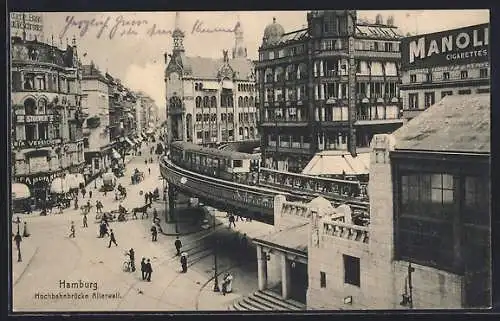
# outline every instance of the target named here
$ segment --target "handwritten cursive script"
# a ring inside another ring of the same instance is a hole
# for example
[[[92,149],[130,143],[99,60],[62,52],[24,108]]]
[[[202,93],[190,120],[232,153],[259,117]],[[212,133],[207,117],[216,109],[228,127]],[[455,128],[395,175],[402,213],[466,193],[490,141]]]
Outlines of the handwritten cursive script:
[[[203,26],[203,21],[197,20],[196,20],[195,24],[194,24],[191,32],[192,34],[197,33],[216,33],[221,32],[234,33],[236,28],[237,27],[231,28],[211,28],[213,29],[205,28]]]
[[[167,35],[171,36],[174,31],[160,28],[156,23],[150,24],[148,20],[140,19],[128,19],[121,15],[114,18],[108,16],[108,17],[101,19],[86,19],[78,20],[73,16],[67,16],[65,20],[65,25],[58,36],[62,39],[75,28],[78,28],[80,37],[83,37],[92,29],[96,31],[96,35],[98,39],[105,35],[110,39],[112,39],[118,36],[122,37],[131,35],[134,36],[146,34],[148,36]],[[219,32],[231,33],[235,33],[235,28],[222,28],[218,27],[214,28],[208,28],[204,26],[204,22],[198,19],[197,19],[192,28],[191,33],[221,33]],[[141,29],[147,25],[148,29]]]

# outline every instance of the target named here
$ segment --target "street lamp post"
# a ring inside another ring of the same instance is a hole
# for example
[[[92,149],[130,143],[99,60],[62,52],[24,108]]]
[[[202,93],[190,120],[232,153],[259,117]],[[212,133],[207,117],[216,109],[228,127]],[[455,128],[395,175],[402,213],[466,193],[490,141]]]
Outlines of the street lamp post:
[[[19,226],[21,222],[19,216],[18,216],[16,221],[15,222],[17,225],[17,233],[14,239],[16,243],[18,252],[18,262],[22,262],[21,249],[21,242],[22,238],[20,234],[20,228]]]
[[[214,246],[214,286],[213,291],[216,292],[220,292],[219,284],[218,279],[218,271],[217,256],[218,244],[215,232],[216,226],[216,213],[214,210],[213,215],[213,219],[212,226],[213,224]]]

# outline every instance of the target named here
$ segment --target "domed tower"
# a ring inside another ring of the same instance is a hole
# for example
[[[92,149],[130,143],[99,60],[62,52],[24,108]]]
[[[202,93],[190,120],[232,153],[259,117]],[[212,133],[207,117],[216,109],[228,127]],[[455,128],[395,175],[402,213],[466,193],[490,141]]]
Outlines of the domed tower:
[[[278,23],[276,22],[276,18],[274,16],[273,20],[273,23],[267,25],[264,31],[263,42],[264,45],[272,45],[277,43],[278,42],[285,32],[284,28]]]
[[[232,55],[233,59],[236,58],[246,58],[247,56],[247,49],[244,44],[243,29],[241,23],[238,18],[238,21],[236,25],[234,30],[235,36],[235,46],[234,46]]]

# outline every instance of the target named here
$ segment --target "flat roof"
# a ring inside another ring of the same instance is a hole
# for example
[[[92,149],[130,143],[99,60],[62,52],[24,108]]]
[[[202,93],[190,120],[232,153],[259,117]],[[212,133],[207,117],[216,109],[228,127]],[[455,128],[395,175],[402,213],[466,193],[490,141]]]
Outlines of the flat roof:
[[[478,153],[491,154],[490,139],[490,120],[491,116],[490,99],[490,94],[474,94],[472,95],[451,95],[447,96],[424,111],[393,133],[396,140],[395,150],[428,151],[437,152]]]
[[[254,239],[254,242],[277,247],[284,250],[302,254],[303,255],[307,255],[308,250],[309,228],[309,222],[302,224],[286,228],[286,229],[267,235],[263,237]]]

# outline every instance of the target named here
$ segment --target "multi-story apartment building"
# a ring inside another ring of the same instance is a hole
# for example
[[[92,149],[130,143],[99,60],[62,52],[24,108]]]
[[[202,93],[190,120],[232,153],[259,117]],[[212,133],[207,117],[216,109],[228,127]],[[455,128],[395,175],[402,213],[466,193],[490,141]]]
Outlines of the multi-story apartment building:
[[[92,64],[83,66],[82,89],[82,108],[89,116],[86,121],[86,128],[84,129],[85,157],[86,161],[89,167],[86,175],[93,176],[105,171],[110,165],[110,160],[112,149],[109,132],[109,92],[108,81],[95,65],[91,63]]]
[[[78,59],[76,41],[62,49],[52,45],[36,41],[28,41],[18,37],[11,37],[11,64],[12,156],[13,182],[27,184],[37,207],[47,200],[52,183],[56,177],[62,177],[68,173],[77,173],[82,171],[85,164],[82,125],[86,117],[81,108],[81,66]]]
[[[447,95],[467,95],[477,93],[490,93],[489,36],[489,24],[481,24],[472,26],[440,32],[404,38],[401,43],[402,53],[402,77],[401,94],[403,102],[403,116],[409,120]]]
[[[179,15],[177,12],[175,29],[172,35],[174,43],[172,54],[165,54],[166,69],[165,74],[167,106],[167,114],[168,142],[175,140],[190,141],[199,144],[213,144],[231,141],[254,140],[258,139],[255,78],[253,62],[247,58],[247,51],[244,45],[242,25],[238,22],[235,28],[235,44],[231,58],[228,50],[223,50],[223,59],[217,59],[186,56],[183,44],[184,34],[179,27]]]
[[[401,55],[399,45],[401,36],[391,16],[384,24],[380,14],[374,23],[357,21],[356,11],[342,10],[338,11],[314,11],[307,14],[308,28],[288,32],[275,20],[265,28],[256,69],[258,80],[261,144],[264,166],[281,170],[301,171],[315,153],[325,150],[348,150],[355,155],[356,147],[368,147],[372,136],[378,133],[389,133],[401,126],[399,91]]]
[[[155,113],[158,109],[153,99],[149,96],[143,92],[135,93],[140,101],[140,109],[138,113],[138,117],[140,125],[140,130],[137,132],[145,134],[151,127],[150,123],[155,122],[154,119],[156,118]]]

